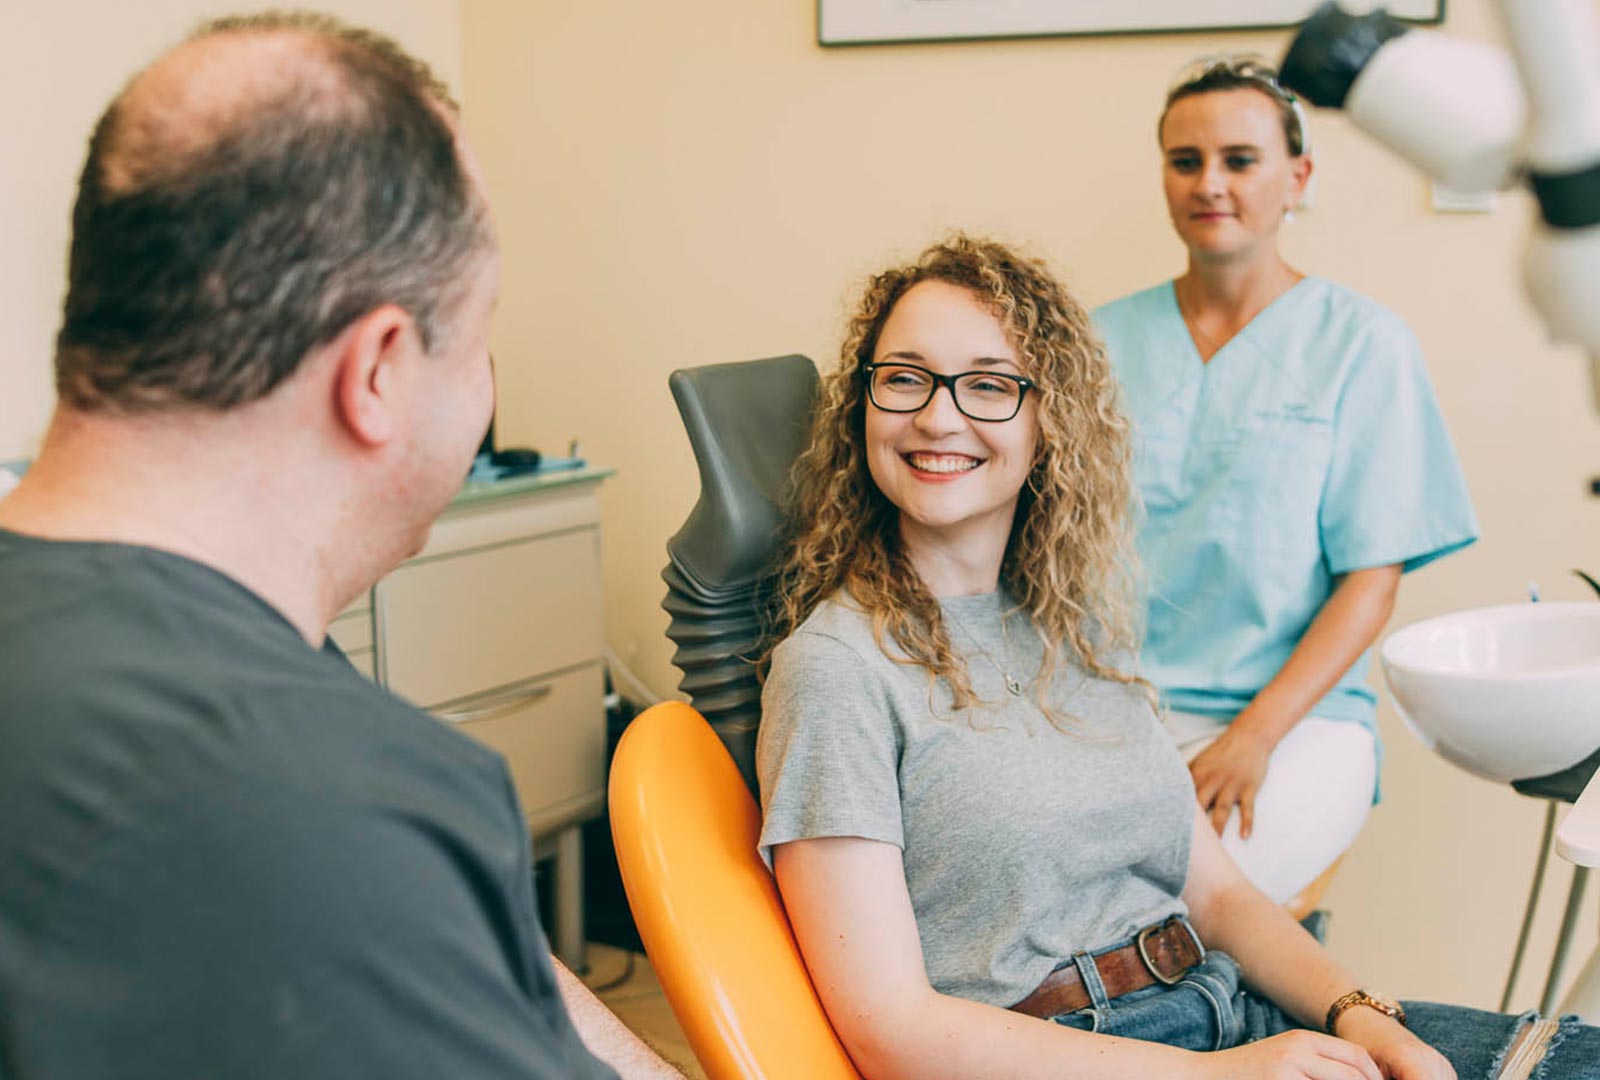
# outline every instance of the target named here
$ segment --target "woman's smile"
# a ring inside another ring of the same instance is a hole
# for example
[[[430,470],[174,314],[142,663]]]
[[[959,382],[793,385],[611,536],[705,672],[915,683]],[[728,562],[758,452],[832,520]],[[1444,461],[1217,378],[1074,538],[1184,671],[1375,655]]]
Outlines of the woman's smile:
[[[920,474],[928,474],[928,479],[952,479],[970,472],[983,464],[983,460],[969,455],[956,453],[923,451],[912,451],[901,455],[914,472]]]

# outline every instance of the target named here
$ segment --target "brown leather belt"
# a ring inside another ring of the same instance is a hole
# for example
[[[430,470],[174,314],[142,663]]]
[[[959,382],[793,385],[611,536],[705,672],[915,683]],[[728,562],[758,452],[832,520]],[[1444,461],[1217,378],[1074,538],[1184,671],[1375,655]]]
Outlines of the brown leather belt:
[[[1130,944],[1093,955],[1093,960],[1108,998],[1113,999],[1157,983],[1173,985],[1204,958],[1205,950],[1184,916],[1175,915],[1162,922],[1141,929]],[[1045,1019],[1077,1011],[1091,1005],[1091,999],[1075,963],[1069,960],[1046,977],[1038,988],[1009,1009]]]

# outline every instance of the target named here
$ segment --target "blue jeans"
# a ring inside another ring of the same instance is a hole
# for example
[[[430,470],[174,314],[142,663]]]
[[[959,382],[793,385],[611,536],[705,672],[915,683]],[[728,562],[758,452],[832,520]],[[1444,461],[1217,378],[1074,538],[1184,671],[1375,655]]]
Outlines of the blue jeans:
[[[1201,1051],[1223,1050],[1302,1027],[1274,1004],[1241,985],[1239,968],[1232,958],[1214,949],[1175,986],[1156,985],[1109,1000],[1091,960],[1084,956],[1075,961],[1093,1003],[1087,1008],[1055,1018],[1056,1024]],[[1500,1062],[1516,1034],[1534,1015],[1518,1017],[1426,1002],[1404,1002],[1410,1029],[1449,1059],[1461,1080],[1488,1080],[1498,1073]],[[1533,1080],[1600,1080],[1600,1029],[1566,1018],[1541,1063],[1532,1073]]]

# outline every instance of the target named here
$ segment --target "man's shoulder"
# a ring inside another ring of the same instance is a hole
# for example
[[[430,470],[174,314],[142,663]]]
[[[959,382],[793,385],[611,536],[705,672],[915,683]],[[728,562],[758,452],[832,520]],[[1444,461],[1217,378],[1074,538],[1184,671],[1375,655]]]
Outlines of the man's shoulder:
[[[179,804],[198,814],[236,812],[224,775],[259,792],[276,791],[311,812],[381,817],[389,813],[468,815],[489,833],[515,830],[516,817],[506,769],[497,755],[366,680],[334,649],[317,650],[253,595],[215,573],[135,552],[87,551],[15,562],[0,550],[0,593],[18,596],[0,615],[0,771],[9,805],[28,830],[48,835],[66,864],[118,828],[134,828]],[[57,796],[68,787],[97,807],[93,814],[66,812]],[[0,823],[0,847],[33,842]]]
[[[476,746],[361,676],[335,648],[312,648],[287,620],[259,597],[225,575],[180,556],[125,545],[105,544],[19,546],[0,534],[0,593],[8,598],[0,614],[0,683],[23,716],[32,708],[81,717],[86,722],[107,714],[148,722],[152,733],[176,734],[191,723],[242,742],[258,731],[278,737],[287,732],[312,744],[376,732],[452,745]]]

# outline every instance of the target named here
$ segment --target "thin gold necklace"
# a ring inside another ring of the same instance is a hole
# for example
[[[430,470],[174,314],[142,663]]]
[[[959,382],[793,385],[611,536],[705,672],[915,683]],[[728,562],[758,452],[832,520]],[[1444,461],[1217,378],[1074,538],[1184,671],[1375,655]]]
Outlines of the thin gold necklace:
[[[997,661],[993,657],[966,625],[964,621],[952,610],[947,611],[956,625],[970,641],[979,654],[987,661],[1002,678],[1007,692],[1014,696],[1021,696],[1023,689],[1022,682]],[[1011,660],[1009,638],[1006,626],[1007,616],[1002,612],[1001,625],[1002,640],[1008,662]]]

